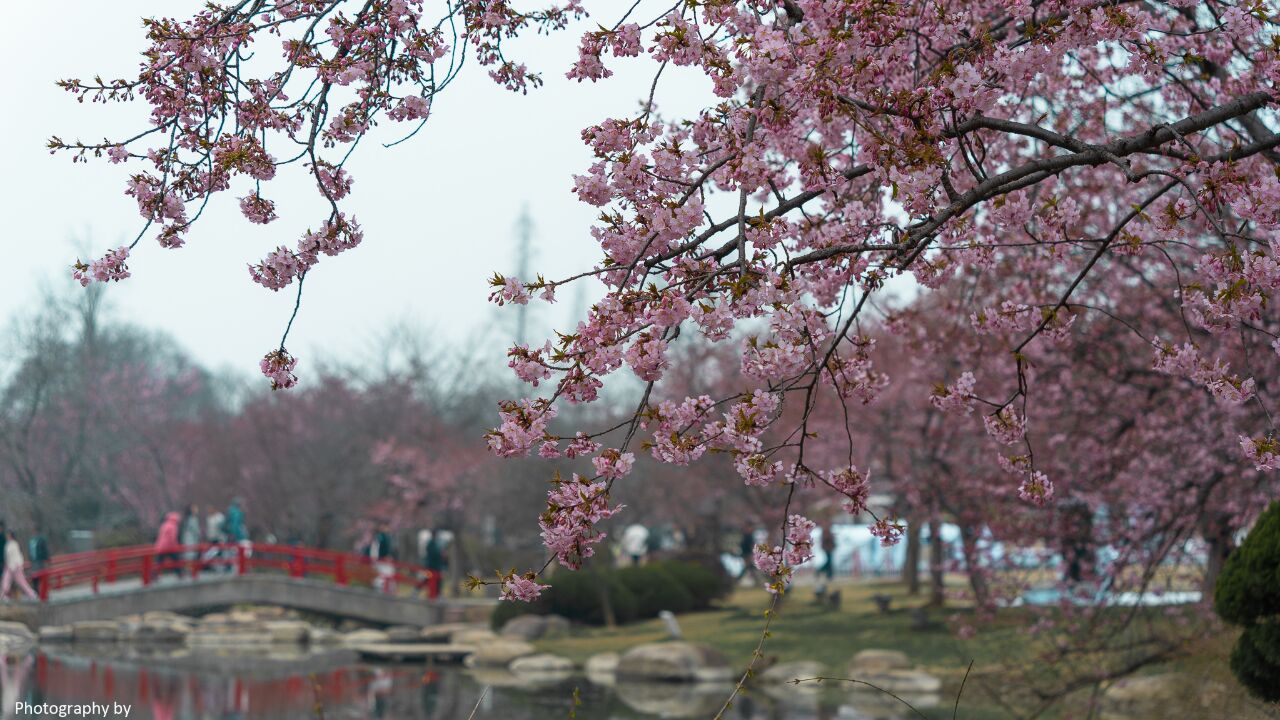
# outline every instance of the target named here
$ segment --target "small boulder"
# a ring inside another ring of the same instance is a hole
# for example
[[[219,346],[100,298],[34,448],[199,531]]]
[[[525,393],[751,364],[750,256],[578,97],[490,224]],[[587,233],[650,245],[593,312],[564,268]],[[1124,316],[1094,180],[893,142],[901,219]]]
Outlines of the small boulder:
[[[570,674],[574,668],[573,662],[566,658],[551,654],[541,653],[517,658],[510,663],[509,668],[512,672],[523,675],[562,674]]]
[[[309,641],[311,628],[308,623],[296,620],[285,620],[271,620],[264,623],[264,629],[274,644],[305,644]]]
[[[912,667],[908,657],[902,651],[879,649],[866,649],[855,654],[849,664],[850,677],[855,677],[861,673],[891,670],[906,670]]]
[[[386,630],[388,642],[405,644],[421,642],[421,628],[413,626],[393,626]]]
[[[532,644],[516,640],[501,639],[497,641],[479,646],[477,650],[467,658],[467,665],[475,667],[507,667],[513,661],[519,658],[535,654],[536,650]]]
[[[589,675],[593,674],[612,675],[616,672],[620,657],[618,653],[612,652],[606,652],[593,655],[587,660],[584,666],[584,671]]]
[[[328,628],[312,627],[309,631],[309,642],[313,645],[329,645],[336,644],[341,640],[341,636],[333,630]]]
[[[261,648],[269,646],[271,642],[271,636],[263,630],[247,628],[239,630],[223,629],[211,632],[204,629],[197,630],[186,636],[186,644],[190,647],[206,647],[224,649],[251,648]]]
[[[22,650],[34,644],[37,636],[25,624],[9,621],[0,621],[0,651],[15,651]]]
[[[705,719],[714,716],[722,707],[732,688],[732,684],[700,684],[688,683],[676,684],[652,681],[619,681],[615,689],[616,696],[627,706],[647,717]]]
[[[186,622],[158,621],[145,621],[136,625],[129,626],[128,630],[123,636],[131,642],[149,644],[178,644],[183,642],[191,630],[190,626]]]
[[[173,612],[165,611],[149,611],[142,614],[141,619],[144,622],[176,622],[189,623],[193,621],[192,617]]]
[[[419,632],[419,642],[452,644],[456,642],[454,635],[465,631],[474,631],[479,630],[492,635],[488,627],[482,624],[454,623],[443,623],[424,627]]]
[[[543,634],[544,639],[562,638],[568,636],[571,630],[571,621],[567,618],[557,615],[547,615],[545,618],[545,626]]]
[[[388,638],[387,633],[383,631],[370,629],[361,629],[346,633],[342,637],[342,642],[346,645],[373,644],[388,643]]]
[[[802,660],[780,663],[767,668],[760,676],[761,681],[768,684],[794,683],[796,679],[809,679],[822,676],[825,671],[823,664],[816,661]],[[817,681],[806,684],[818,687]]]
[[[120,627],[115,621],[80,621],[72,624],[72,637],[75,642],[116,642],[120,636]]]
[[[50,643],[69,642],[73,639],[71,626],[67,625],[62,625],[58,626],[40,626],[38,633],[39,641],[43,643]]]
[[[491,643],[499,640],[498,636],[490,630],[483,628],[473,628],[459,631],[453,634],[450,641],[453,644],[476,646],[480,646]]]
[[[542,638],[547,628],[546,616],[527,614],[517,616],[511,619],[503,625],[499,632],[500,637],[526,641],[530,641]]]
[[[22,623],[9,621],[0,621],[0,635],[22,638],[29,641],[34,641],[36,636],[28,626]]]
[[[620,679],[696,682],[712,682],[726,680],[733,675],[725,657],[715,650],[706,646],[681,641],[638,645],[620,656],[615,675]]]
[[[857,692],[878,692],[883,691],[901,695],[928,695],[937,693],[941,688],[942,684],[940,679],[926,672],[919,670],[885,670],[877,672],[866,672],[851,677],[862,682],[854,685],[853,690]]]

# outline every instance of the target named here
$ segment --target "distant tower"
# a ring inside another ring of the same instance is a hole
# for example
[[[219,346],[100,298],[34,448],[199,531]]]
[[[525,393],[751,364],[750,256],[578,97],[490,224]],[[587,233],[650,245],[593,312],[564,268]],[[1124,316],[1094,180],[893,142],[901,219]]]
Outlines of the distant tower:
[[[522,208],[516,227],[518,236],[517,257],[517,277],[523,282],[528,282],[530,278],[531,246],[533,226],[527,203]],[[516,342],[522,344],[527,343],[527,316],[529,305],[527,304],[517,306]]]

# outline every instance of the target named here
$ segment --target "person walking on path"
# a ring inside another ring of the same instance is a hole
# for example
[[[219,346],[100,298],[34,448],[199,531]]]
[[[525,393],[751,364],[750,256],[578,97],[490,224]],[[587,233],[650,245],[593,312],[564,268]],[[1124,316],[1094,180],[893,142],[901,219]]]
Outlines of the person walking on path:
[[[429,572],[426,583],[429,598],[434,599],[439,596],[440,584],[447,564],[440,539],[441,530],[432,530],[423,552],[422,564]]]
[[[735,580],[740,583],[749,575],[755,580],[760,580],[759,572],[755,566],[754,555],[756,545],[755,530],[749,523],[744,523],[738,549],[739,555],[743,563],[743,567]]]
[[[623,552],[630,558],[632,566],[640,566],[644,561],[648,548],[648,543],[650,536],[650,531],[643,525],[636,523],[624,528],[622,539]]]
[[[392,541],[386,523],[380,523],[378,532],[373,538],[369,548],[369,556],[373,560],[376,573],[375,587],[385,594],[394,594],[394,565],[388,561],[393,560],[395,555]]]
[[[245,521],[244,513],[241,507],[241,499],[237,497],[232,499],[226,514],[224,526],[228,541],[235,543],[241,543],[248,539]]]
[[[205,553],[202,559],[205,565],[209,565],[216,569],[220,569],[219,564],[214,562],[222,556],[222,544],[226,542],[225,523],[225,514],[211,507],[205,521],[205,540],[212,545]]]
[[[179,528],[179,541],[185,548],[183,552],[183,560],[194,568],[195,561],[199,555],[198,545],[202,542],[201,523],[198,506],[194,504],[189,504],[184,513]]]
[[[182,576],[182,570],[179,564],[179,543],[178,539],[179,527],[181,519],[179,513],[171,511],[167,513],[159,529],[153,549],[157,562],[162,566],[170,564],[170,568],[178,575]]]
[[[20,544],[12,531],[6,531],[5,535],[3,576],[0,580],[0,596],[7,600],[12,585],[16,581],[20,589],[32,600],[38,600],[38,596],[32,588],[24,573],[25,560],[22,553]]]
[[[33,574],[47,567],[50,557],[47,542],[41,531],[37,528],[34,534],[28,541],[28,556]],[[42,578],[38,576],[33,580],[33,586],[38,594]]]

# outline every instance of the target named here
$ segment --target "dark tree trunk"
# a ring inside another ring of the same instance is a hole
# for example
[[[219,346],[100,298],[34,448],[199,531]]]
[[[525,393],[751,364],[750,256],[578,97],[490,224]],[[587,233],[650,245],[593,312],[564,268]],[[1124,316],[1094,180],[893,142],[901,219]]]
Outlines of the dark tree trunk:
[[[1204,533],[1205,540],[1207,544],[1207,557],[1202,586],[1202,597],[1206,600],[1212,599],[1218,578],[1228,557],[1234,549],[1234,537],[1228,524],[1216,517]]]
[[[990,594],[978,556],[977,537],[972,528],[964,522],[959,523],[963,557],[966,570],[974,597],[975,606],[980,609],[990,607]]]
[[[944,587],[944,562],[943,543],[941,537],[941,521],[935,518],[930,520],[930,553],[929,562],[931,591],[929,603],[929,607],[941,607],[945,604]]]
[[[921,550],[921,533],[920,524],[913,518],[907,518],[907,526],[905,559],[902,570],[902,578],[907,587],[908,595],[915,596],[920,594],[920,576],[919,569]]]

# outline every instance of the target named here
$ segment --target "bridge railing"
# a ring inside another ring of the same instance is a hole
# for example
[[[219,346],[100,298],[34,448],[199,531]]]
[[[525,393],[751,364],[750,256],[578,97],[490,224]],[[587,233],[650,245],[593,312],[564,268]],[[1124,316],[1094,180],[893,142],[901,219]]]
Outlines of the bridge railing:
[[[242,542],[234,543],[184,545],[160,551],[149,545],[114,548],[52,557],[48,565],[31,573],[30,578],[37,587],[41,602],[47,601],[55,590],[88,585],[96,595],[101,585],[136,579],[144,586],[149,586],[166,574],[194,579],[205,573],[241,575],[258,572],[284,574],[290,577],[327,577],[340,586],[368,584],[389,591],[392,587],[405,585],[426,589],[429,598],[439,597],[440,573],[416,565],[389,560],[374,560],[368,556],[299,546]]]

